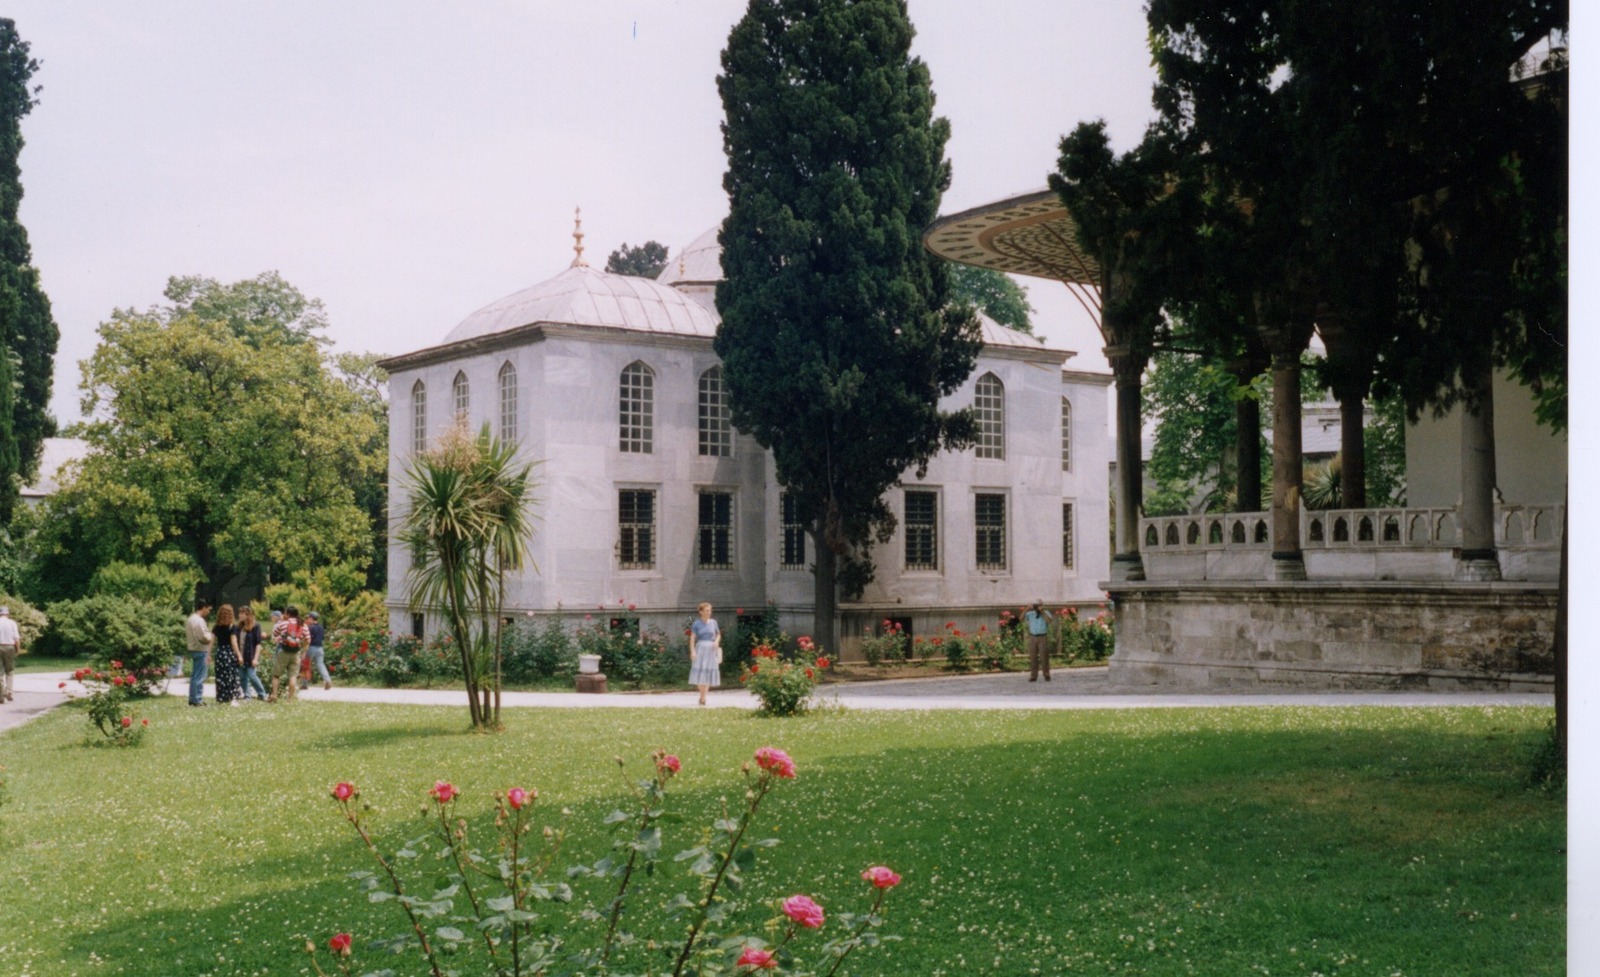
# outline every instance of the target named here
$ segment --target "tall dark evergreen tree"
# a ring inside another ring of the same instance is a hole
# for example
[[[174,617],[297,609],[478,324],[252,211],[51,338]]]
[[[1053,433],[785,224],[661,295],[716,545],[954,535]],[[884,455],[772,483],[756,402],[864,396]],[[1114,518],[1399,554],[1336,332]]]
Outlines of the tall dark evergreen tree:
[[[35,472],[44,438],[55,434],[55,420],[47,413],[58,332],[32,260],[26,231],[17,218],[22,191],[18,158],[23,145],[20,122],[36,103],[37,88],[29,85],[39,63],[31,57],[29,45],[18,36],[13,20],[0,18],[0,355],[0,472],[0,522],[8,521],[18,496],[20,483]]]
[[[856,595],[873,574],[866,547],[892,532],[896,523],[883,497],[905,470],[923,465],[940,449],[968,444],[974,427],[969,413],[944,413],[937,402],[969,376],[980,345],[970,307],[948,308],[948,271],[921,246],[921,230],[934,218],[951,170],[943,155],[950,125],[934,116],[928,68],[908,53],[913,32],[903,0],[753,0],[730,36],[718,82],[726,117],[723,127],[730,213],[720,232],[724,278],[716,290],[722,322],[714,345],[724,364],[734,424],[773,452],[779,481],[795,498],[815,537],[816,639],[832,648],[837,594]]]

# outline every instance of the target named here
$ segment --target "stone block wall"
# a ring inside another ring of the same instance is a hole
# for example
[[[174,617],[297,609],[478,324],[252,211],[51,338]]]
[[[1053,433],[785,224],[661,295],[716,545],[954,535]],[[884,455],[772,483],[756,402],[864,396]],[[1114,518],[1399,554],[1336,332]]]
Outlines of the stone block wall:
[[[1142,582],[1108,584],[1116,603],[1116,652],[1110,663],[1110,680],[1115,686],[1189,690],[1257,688],[1342,689],[1418,689],[1549,690],[1552,686],[1550,653],[1556,618],[1555,585],[1506,582],[1470,584],[1331,581],[1255,582],[1202,581],[1186,583]]]

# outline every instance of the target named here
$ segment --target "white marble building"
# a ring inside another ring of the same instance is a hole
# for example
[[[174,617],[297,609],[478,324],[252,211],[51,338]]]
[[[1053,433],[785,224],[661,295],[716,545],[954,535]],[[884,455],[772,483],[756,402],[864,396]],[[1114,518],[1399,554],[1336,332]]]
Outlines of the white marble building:
[[[791,634],[811,629],[813,540],[786,519],[770,455],[729,425],[720,365],[711,345],[718,321],[712,296],[721,265],[713,229],[675,253],[657,281],[613,275],[586,266],[580,257],[558,276],[485,306],[447,333],[442,344],[386,360],[391,377],[390,497],[395,516],[404,504],[403,475],[411,457],[462,418],[473,431],[486,422],[539,463],[533,565],[518,576],[508,595],[508,610],[518,614],[586,613],[633,604],[642,620],[676,634],[700,600],[710,600],[727,628],[740,607],[752,613],[772,601]],[[974,627],[1037,597],[1056,605],[1099,603],[1109,563],[1106,413],[1108,376],[1065,369],[1072,355],[985,319],[984,347],[972,375],[946,406],[978,404],[985,418],[983,442],[976,448],[935,457],[921,480],[909,471],[889,501],[901,524],[895,538],[874,553],[878,576],[859,602],[841,604],[840,635],[851,636],[886,616],[902,620],[914,633],[932,634],[952,619]],[[407,548],[390,542],[390,626],[406,632],[423,625],[406,610]]]

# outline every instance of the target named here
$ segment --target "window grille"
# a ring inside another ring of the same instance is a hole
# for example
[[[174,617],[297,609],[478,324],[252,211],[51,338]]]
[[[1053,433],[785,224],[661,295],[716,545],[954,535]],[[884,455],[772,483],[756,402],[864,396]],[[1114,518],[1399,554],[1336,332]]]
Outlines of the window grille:
[[[698,497],[699,509],[698,568],[723,571],[732,567],[733,517],[732,513],[733,495],[726,492],[702,491]]]
[[[419,380],[414,385],[412,389],[412,450],[416,455],[425,451],[427,446],[427,401],[425,385]]]
[[[1004,570],[1006,566],[1006,497],[1001,494],[980,493],[975,495],[975,544],[977,568],[981,570]]]
[[[701,456],[726,457],[732,454],[732,431],[727,398],[723,382],[723,372],[720,366],[715,366],[702,373],[699,379],[698,406],[698,449]]]
[[[1004,402],[1004,388],[1000,381],[990,372],[977,379],[974,406],[978,430],[976,446],[976,457],[986,459],[1005,459]]]
[[[938,570],[938,494],[932,491],[916,490],[907,490],[904,496],[905,564],[907,570]]]
[[[806,561],[806,527],[800,520],[798,502],[794,495],[785,491],[781,496],[781,540],[780,569],[804,569]]]
[[[619,489],[619,562],[622,569],[647,569],[655,566],[656,491],[647,489]]]
[[[626,453],[653,453],[653,372],[643,362],[634,362],[622,370],[620,381],[619,416],[619,450]]]

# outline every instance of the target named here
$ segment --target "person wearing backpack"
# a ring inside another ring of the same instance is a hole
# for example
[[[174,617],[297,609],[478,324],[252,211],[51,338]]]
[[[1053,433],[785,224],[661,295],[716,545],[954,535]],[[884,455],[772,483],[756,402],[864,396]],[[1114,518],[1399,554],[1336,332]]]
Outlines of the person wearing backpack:
[[[272,687],[268,701],[273,702],[278,699],[280,690],[280,679],[286,682],[287,697],[292,701],[296,699],[301,650],[305,647],[306,636],[305,631],[299,620],[299,610],[290,605],[272,629],[272,639],[276,650],[271,683]]]

